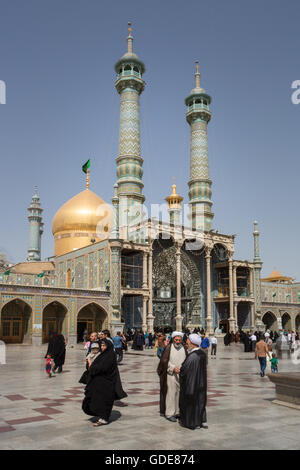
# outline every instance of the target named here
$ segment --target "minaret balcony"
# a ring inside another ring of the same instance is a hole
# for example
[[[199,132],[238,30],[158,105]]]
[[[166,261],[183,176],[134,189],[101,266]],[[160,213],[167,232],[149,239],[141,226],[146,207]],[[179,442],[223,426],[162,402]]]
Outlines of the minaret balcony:
[[[211,118],[211,113],[209,109],[203,105],[194,105],[187,109],[186,118],[187,122],[190,124],[194,121],[200,118],[200,119],[204,121],[209,122]]]
[[[127,88],[131,88],[136,90],[140,95],[144,89],[145,85],[145,83],[142,78],[138,75],[136,75],[132,72],[130,70],[128,75],[127,75],[120,74],[117,79],[115,83],[115,86],[118,92],[119,93],[120,93]]]
[[[188,106],[188,111],[197,110],[203,110],[203,109],[209,112],[210,112],[209,107],[209,106],[202,103],[195,103]]]

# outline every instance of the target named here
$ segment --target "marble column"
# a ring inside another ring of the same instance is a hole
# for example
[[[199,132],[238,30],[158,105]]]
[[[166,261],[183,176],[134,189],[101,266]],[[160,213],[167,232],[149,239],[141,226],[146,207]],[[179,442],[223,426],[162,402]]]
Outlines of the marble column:
[[[233,287],[233,266],[232,255],[233,254],[229,253],[229,290],[230,310],[230,314],[229,321],[230,329],[231,331],[235,331],[236,325],[235,326],[234,311],[234,306]]]
[[[145,289],[148,287],[147,282],[147,258],[148,254],[145,252],[143,252],[143,283],[142,288]]]
[[[143,296],[143,314],[142,323],[142,327],[144,334],[147,330],[147,297],[145,296]]]
[[[233,266],[233,293],[234,297],[238,295],[237,288],[237,266]]]
[[[149,293],[148,310],[147,323],[148,331],[151,332],[153,331],[154,318],[153,313],[153,306],[152,301],[153,297],[152,278],[152,271],[153,253],[152,246],[149,251],[148,266],[148,279]]]
[[[238,302],[234,302],[234,316],[235,324],[237,327],[238,323],[238,313],[237,308],[238,306]]]
[[[206,329],[208,334],[212,333],[212,310],[211,289],[211,247],[206,247],[205,249],[206,271],[206,292],[207,302],[206,323]]]
[[[111,259],[110,276],[111,305],[110,328],[113,331],[118,331],[118,328],[122,330],[123,326],[121,319],[121,243],[115,240],[110,240]]]
[[[181,304],[181,244],[177,244],[176,249],[176,277],[177,293],[176,320],[176,330],[178,331],[182,331],[182,325]]]
[[[250,292],[250,296],[253,296],[253,269],[251,268],[249,268],[249,276]]]
[[[250,304],[251,314],[251,329],[255,330],[255,314],[254,303],[252,303]]]

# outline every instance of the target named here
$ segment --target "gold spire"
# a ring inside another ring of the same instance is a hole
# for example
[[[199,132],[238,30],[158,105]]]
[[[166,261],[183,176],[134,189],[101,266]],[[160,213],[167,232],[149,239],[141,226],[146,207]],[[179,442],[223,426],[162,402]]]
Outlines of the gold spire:
[[[199,62],[197,61],[195,61],[196,66],[195,79],[195,88],[200,88],[200,79],[199,66]]]
[[[86,189],[89,189],[90,183],[90,171],[91,170],[87,169],[86,174]]]
[[[133,53],[133,42],[132,31],[131,22],[128,22],[128,30],[129,34],[127,38],[128,49],[128,53],[131,54]]]
[[[175,208],[179,208],[181,207],[181,203],[183,199],[182,197],[177,194],[176,190],[175,177],[173,177],[172,194],[166,198],[167,203],[168,201],[169,209]]]

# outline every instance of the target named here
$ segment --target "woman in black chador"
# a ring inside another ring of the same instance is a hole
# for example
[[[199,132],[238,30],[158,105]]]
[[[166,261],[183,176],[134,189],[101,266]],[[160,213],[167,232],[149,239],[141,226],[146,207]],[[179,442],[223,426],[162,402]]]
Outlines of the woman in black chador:
[[[95,416],[99,418],[93,426],[98,426],[108,424],[114,401],[125,397],[128,395],[123,391],[117,365],[116,356],[112,343],[105,339],[100,342],[101,353],[92,363],[88,371],[87,384],[85,390],[85,397],[82,404],[82,408],[85,413],[91,416]]]
[[[64,365],[66,352],[65,340],[63,335],[61,334],[52,333],[50,336],[49,344],[48,345],[48,349],[45,357],[49,354],[53,360],[54,364],[53,369],[54,373],[58,368],[58,373],[62,373],[62,366]]]

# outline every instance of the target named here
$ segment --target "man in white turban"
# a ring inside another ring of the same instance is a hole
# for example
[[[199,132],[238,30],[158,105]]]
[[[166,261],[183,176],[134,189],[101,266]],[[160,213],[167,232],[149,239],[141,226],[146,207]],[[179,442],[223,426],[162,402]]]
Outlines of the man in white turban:
[[[181,366],[180,373],[180,398],[179,402],[180,406],[180,424],[184,427],[192,429],[208,428],[206,417],[207,385],[206,353],[200,348],[201,344],[201,338],[196,334],[190,334],[187,340],[187,345],[189,354]]]
[[[187,354],[186,350],[182,344],[183,333],[176,331],[172,332],[172,341],[165,349],[161,358],[157,371],[160,378],[160,414],[172,422],[177,422],[177,418],[179,417],[179,374],[181,365],[185,359]]]

